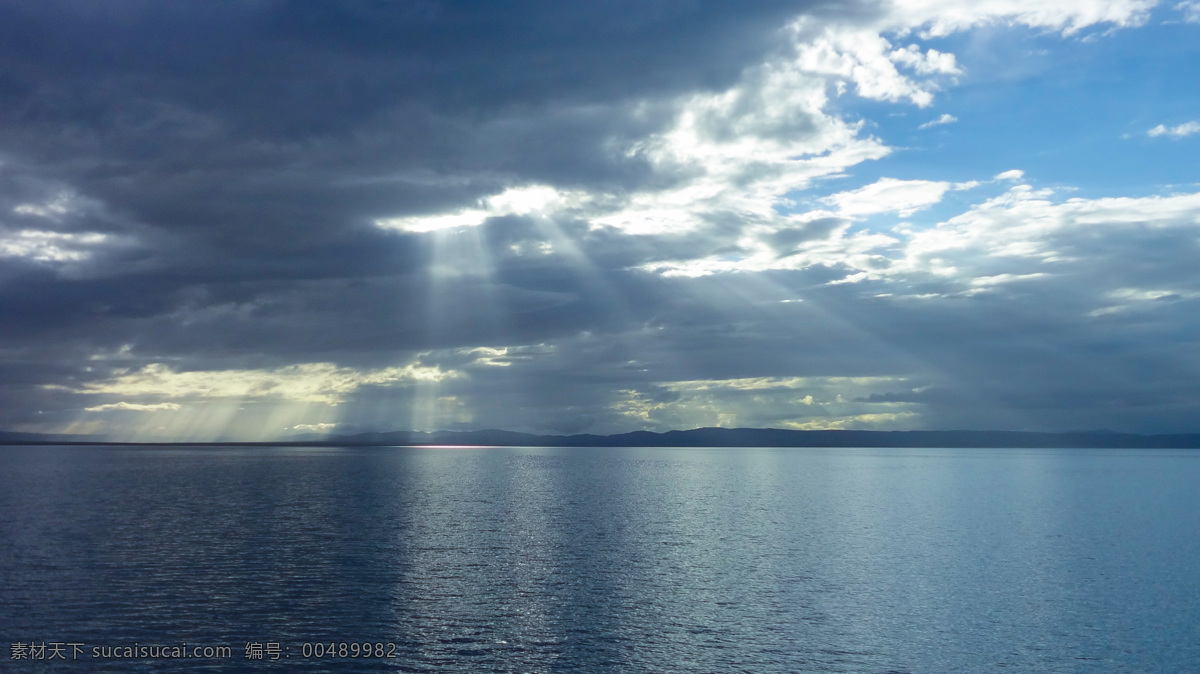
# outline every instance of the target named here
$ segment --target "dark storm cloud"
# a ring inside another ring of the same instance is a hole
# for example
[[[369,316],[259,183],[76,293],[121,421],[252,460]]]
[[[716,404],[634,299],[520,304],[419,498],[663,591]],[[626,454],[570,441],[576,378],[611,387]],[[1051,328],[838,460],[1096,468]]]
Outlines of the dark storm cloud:
[[[692,422],[685,409],[732,410],[750,426],[831,414],[903,414],[918,407],[932,426],[1101,427],[1106,418],[1136,430],[1144,417],[1182,426],[1196,393],[1194,289],[1184,286],[1197,245],[1189,232],[1046,234],[1047,246],[1097,266],[967,295],[971,275],[1038,272],[974,250],[957,255],[958,277],[921,270],[844,282],[888,264],[848,250],[854,222],[825,211],[803,222],[704,192],[722,179],[721,192],[771,200],[780,168],[754,155],[777,139],[823,142],[841,132],[787,91],[817,96],[829,82],[800,79],[772,85],[774,71],[758,67],[790,49],[783,27],[795,16],[877,12],[874,3],[761,2],[733,4],[663,0],[632,2],[5,2],[0,13],[0,426],[56,429],[125,399],[105,386],[147,372],[272,372],[298,364],[331,363],[325,390],[345,428],[393,428],[415,423],[432,399],[464,412],[441,417],[446,426],[565,432],[608,432]],[[552,186],[570,203],[551,214],[483,210],[473,225],[428,234],[377,227],[377,222],[485,208],[486,198],[529,185]],[[698,184],[708,202],[689,203],[689,225],[636,233],[593,221],[642,197]],[[731,92],[730,103],[694,109],[699,160],[669,160],[694,147],[638,144],[677,125],[686,95]],[[669,265],[705,261],[784,260],[824,245],[828,257],[794,268],[671,275]],[[1158,287],[1152,304],[1092,317],[1099,294]],[[364,374],[410,363],[449,374],[439,380]],[[862,378],[845,400],[824,378]],[[880,156],[877,148],[857,147],[846,165]],[[747,158],[728,154],[743,135],[751,140]],[[163,399],[186,406],[186,396],[173,391]]]
[[[572,153],[588,148],[586,134],[611,133],[596,126],[628,123],[592,106],[728,85],[745,67],[776,46],[771,34],[804,6],[795,2],[732,5],[671,2],[605,3],[181,3],[125,2],[83,6],[77,3],[6,3],[0,15],[4,33],[0,41],[9,105],[5,106],[6,152],[38,149],[38,158],[89,167],[98,174],[119,170],[124,162],[192,170],[197,180],[221,180],[217,169],[293,169],[341,163],[369,171],[373,163],[432,170],[542,161],[557,148]],[[488,150],[509,156],[504,138],[471,138],[473,130],[488,126],[511,137],[543,143],[507,159],[488,155]],[[366,153],[356,140],[378,146],[379,154]],[[104,156],[76,155],[91,148]]]
[[[123,278],[90,289],[29,279],[19,281],[21,302],[46,306],[50,325],[69,315],[160,311],[191,284],[207,285],[213,303],[231,302],[229,281],[401,275],[420,266],[426,254],[419,240],[374,228],[374,218],[438,210],[496,192],[514,181],[623,186],[637,185],[647,174],[641,161],[615,155],[608,143],[624,134],[638,136],[665,123],[649,106],[634,116],[627,105],[696,88],[720,88],[775,47],[778,27],[805,7],[796,1],[732,5],[682,2],[636,3],[301,3],[13,2],[0,7],[0,143],[2,204],[42,203],[64,193],[87,202],[93,215],[42,219],[40,229],[121,234],[141,245],[96,253],[75,275]],[[20,216],[9,215],[8,227],[21,228]]]

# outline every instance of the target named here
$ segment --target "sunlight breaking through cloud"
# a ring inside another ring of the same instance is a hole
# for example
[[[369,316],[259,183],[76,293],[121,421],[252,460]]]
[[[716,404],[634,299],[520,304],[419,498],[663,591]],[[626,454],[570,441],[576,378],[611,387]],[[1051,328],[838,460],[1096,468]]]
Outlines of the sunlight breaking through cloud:
[[[905,377],[756,377],[719,380],[700,380],[661,382],[651,387],[621,391],[622,396],[612,405],[615,411],[652,429],[707,427],[762,427],[804,429],[865,429],[916,425],[920,422],[919,403],[880,399],[880,395],[897,389],[904,390],[913,388]]]
[[[462,375],[456,372],[412,364],[404,366],[362,371],[329,363],[311,363],[266,370],[176,371],[163,364],[152,364],[135,371],[122,373],[107,381],[87,383],[77,387],[55,386],[73,392],[92,395],[105,394],[129,397],[184,399],[233,398],[240,399],[275,399],[288,401],[337,405],[349,394],[363,386],[387,386],[405,382],[412,383],[437,382]],[[132,409],[128,403],[116,403],[117,409]]]
[[[174,411],[182,409],[182,406],[176,403],[157,403],[149,404],[123,402],[104,404],[85,408],[85,411],[96,412],[115,410],[140,411],[156,411],[167,410]]]
[[[113,437],[273,437],[282,433],[491,426],[581,433],[734,424],[801,428],[919,427],[927,424],[1089,427],[1095,423],[1181,427],[1195,417],[1195,259],[1200,202],[1187,149],[1198,133],[1181,78],[1194,59],[1193,2],[988,0],[856,1],[789,6],[650,3],[636,18],[593,5],[488,5],[414,20],[396,5],[329,6],[330,22],[302,32],[294,6],[238,3],[170,9],[143,3],[93,15],[68,8],[0,11],[15,31],[35,35],[44,21],[78,26],[69,55],[13,41],[12,115],[0,121],[0,414],[4,428],[105,433]],[[211,25],[253,42],[244,77],[216,82],[202,72],[225,39]],[[419,40],[372,41],[367,25],[390,36],[433,27],[444,37],[435,60]],[[1163,78],[1146,82],[1130,64],[1152,64]],[[346,26],[346,40],[325,40],[332,25]],[[483,47],[478,24],[502,38]],[[145,63],[171,65],[146,79]]]
[[[6,256],[24,258],[40,262],[78,262],[90,258],[98,248],[113,242],[113,236],[97,232],[62,232],[27,229],[13,231],[0,231],[0,257]]]
[[[578,192],[560,191],[545,184],[510,188],[498,194],[480,199],[477,206],[439,214],[377,219],[375,223],[379,228],[416,233],[425,233],[457,228],[479,226],[490,218],[512,215],[544,215],[571,208],[578,208],[586,197]]]

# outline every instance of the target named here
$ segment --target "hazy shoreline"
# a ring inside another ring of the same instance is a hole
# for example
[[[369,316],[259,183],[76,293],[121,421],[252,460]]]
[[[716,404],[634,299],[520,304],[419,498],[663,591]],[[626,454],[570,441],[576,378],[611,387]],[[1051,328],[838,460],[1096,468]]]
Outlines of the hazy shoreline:
[[[176,442],[162,441],[124,441],[17,433],[0,433],[0,445],[203,446],[526,446],[549,447],[798,447],[1062,448],[1200,449],[1200,434],[1135,434],[1098,431],[1056,433],[1012,431],[896,431],[744,429],[701,428],[659,433],[644,431],[610,435],[540,435],[497,430],[418,432],[398,431],[260,441],[221,440]]]

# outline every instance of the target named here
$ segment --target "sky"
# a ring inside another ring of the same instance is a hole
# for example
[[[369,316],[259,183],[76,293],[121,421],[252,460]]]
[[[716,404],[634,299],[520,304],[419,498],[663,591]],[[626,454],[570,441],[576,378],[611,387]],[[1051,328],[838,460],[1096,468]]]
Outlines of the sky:
[[[1200,430],[1200,0],[924,0],[705,2],[700,0],[315,2],[13,1],[0,4],[0,429],[147,441],[280,438],[305,433],[492,428],[560,434],[696,428],[1105,430],[1156,433]]]

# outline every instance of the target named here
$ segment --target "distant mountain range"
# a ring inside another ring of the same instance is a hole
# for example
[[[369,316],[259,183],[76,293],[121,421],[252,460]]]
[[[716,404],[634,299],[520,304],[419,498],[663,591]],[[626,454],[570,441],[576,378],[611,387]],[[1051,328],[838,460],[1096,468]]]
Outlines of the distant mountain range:
[[[324,446],[526,446],[549,447],[846,447],[969,448],[1200,448],[1200,434],[1167,434],[1145,435],[1097,431],[1053,433],[1006,431],[896,431],[745,429],[702,428],[660,433],[641,431],[612,435],[538,435],[499,430],[418,432],[375,432],[344,436],[305,436],[277,442],[229,442],[149,443],[145,444]],[[105,443],[93,437],[0,432],[0,444],[133,444],[129,443]]]
[[[36,444],[59,443],[91,443],[103,441],[102,436],[62,434],[44,434],[4,431],[0,431],[0,445],[10,444]]]

